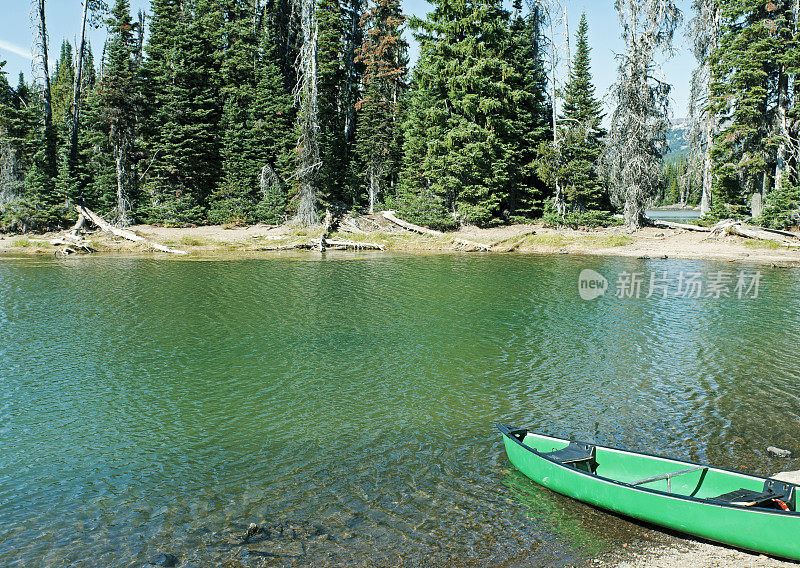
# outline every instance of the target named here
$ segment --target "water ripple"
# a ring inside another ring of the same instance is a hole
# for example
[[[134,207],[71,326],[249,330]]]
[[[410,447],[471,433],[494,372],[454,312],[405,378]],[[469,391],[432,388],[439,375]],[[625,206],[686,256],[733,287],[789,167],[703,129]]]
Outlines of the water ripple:
[[[494,423],[504,421],[604,443],[689,458],[766,474],[779,466],[763,453],[767,445],[793,446],[800,433],[798,326],[800,319],[800,279],[796,270],[764,269],[763,296],[757,300],[656,298],[579,300],[576,287],[579,270],[590,267],[610,277],[622,270],[730,270],[729,266],[704,262],[524,256],[403,256],[363,254],[239,261],[195,262],[100,258],[0,262],[0,564],[6,566],[140,566],[161,549],[177,555],[181,566],[563,566],[612,547],[619,539],[642,538],[642,529],[538,488],[507,464]],[[250,522],[260,523],[264,531],[243,543]]]

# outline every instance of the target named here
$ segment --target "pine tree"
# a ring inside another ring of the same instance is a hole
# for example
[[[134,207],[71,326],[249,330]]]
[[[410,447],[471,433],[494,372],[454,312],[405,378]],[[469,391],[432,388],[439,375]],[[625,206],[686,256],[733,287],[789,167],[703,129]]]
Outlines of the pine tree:
[[[714,138],[712,154],[715,182],[713,188],[714,210],[717,215],[744,214],[747,197],[759,191],[764,199],[768,200],[774,177],[779,183],[786,170],[788,86],[791,64],[787,57],[797,46],[793,4],[785,0],[776,2],[719,0],[722,31],[717,46],[710,55],[711,75],[711,111],[725,118],[724,127]]]
[[[563,127],[561,152],[565,162],[558,173],[563,187],[568,209],[580,213],[589,210],[599,210],[608,206],[604,185],[597,170],[604,143],[605,130],[601,125],[603,117],[602,104],[595,96],[595,88],[591,81],[590,60],[590,49],[588,43],[588,26],[584,12],[581,18],[577,35],[577,47],[570,73],[569,80],[564,89],[564,102],[559,121]]]
[[[32,225],[42,228],[59,224],[60,214],[55,211],[60,198],[55,192],[55,182],[58,170],[57,148],[58,144],[58,131],[53,119],[51,82],[49,69],[48,36],[46,25],[45,8],[45,0],[37,0],[35,6],[37,59],[43,74],[43,88],[41,100],[41,128],[37,147],[32,157],[31,166],[28,170],[25,183],[28,196],[35,212],[31,220]]]
[[[405,21],[398,0],[375,0],[375,4],[366,11],[361,20],[361,25],[366,29],[366,36],[356,55],[356,61],[362,63],[365,69],[362,77],[363,97],[355,107],[359,111],[356,141],[356,150],[364,164],[362,175],[367,189],[369,214],[373,213],[379,194],[384,193],[397,175],[399,164],[398,146],[400,139],[400,102],[405,86],[403,81],[406,73],[407,55],[407,45],[401,34],[401,27]]]
[[[52,82],[53,121],[62,136],[66,135],[71,117],[71,104],[72,92],[74,85],[75,71],[72,47],[65,39],[62,43],[59,58],[56,62]]]
[[[551,108],[547,99],[547,77],[544,66],[543,38],[541,31],[543,12],[538,4],[533,5],[527,17],[522,15],[521,0],[515,0],[513,5],[515,14],[510,26],[511,39],[507,56],[517,73],[512,79],[512,96],[516,117],[512,124],[512,180],[507,200],[502,207],[512,220],[525,221],[540,216],[543,210],[543,202],[549,191],[546,182],[538,175],[538,147],[552,137]]]
[[[252,149],[253,170],[256,175],[256,186],[261,194],[256,209],[256,218],[261,221],[275,223],[282,221],[286,206],[286,181],[293,167],[292,153],[296,142],[294,126],[294,114],[293,101],[290,93],[285,86],[280,66],[280,52],[268,28],[263,34],[257,62],[255,94],[250,111],[250,119],[251,129],[249,138]]]
[[[135,27],[130,12],[129,0],[116,0],[107,23],[110,37],[107,52],[108,61],[101,83],[101,96],[102,116],[109,126],[109,140],[115,164],[116,182],[116,196],[114,210],[114,220],[124,226],[132,222],[131,199],[135,181],[131,174],[132,166],[132,155],[137,117],[141,101],[139,81],[135,60]]]
[[[411,24],[422,32],[418,34],[422,54],[415,70],[405,142],[403,185],[400,201],[401,211],[412,219],[441,227],[464,223],[487,226],[501,221],[502,205],[509,198],[513,158],[511,141],[514,117],[511,85],[515,80],[515,71],[505,56],[509,38],[508,15],[495,0],[472,4],[441,0],[426,20],[413,19]]]
[[[154,0],[151,31],[146,49],[149,57],[145,67],[150,118],[146,134],[148,139],[146,192],[148,201],[145,211],[148,221],[179,225],[202,222],[209,195],[220,179],[221,170],[219,130],[220,119],[218,46],[222,44],[219,27],[213,23],[220,10],[209,0],[180,1],[176,0]]]
[[[346,112],[344,106],[345,99],[346,71],[344,63],[344,44],[347,32],[347,19],[341,0],[319,0],[316,10],[316,16],[318,24],[318,38],[316,47],[317,61],[317,82],[319,131],[318,140],[321,165],[317,177],[320,182],[318,197],[329,206],[347,197],[347,141],[345,129]]]
[[[222,25],[225,39],[222,49],[222,86],[223,110],[220,125],[222,168],[222,182],[210,199],[208,218],[213,223],[225,223],[235,221],[253,222],[254,218],[257,192],[252,152],[252,142],[249,138],[252,128],[250,112],[253,104],[255,84],[255,63],[257,44],[252,1],[246,0],[228,0],[220,3],[224,18]]]

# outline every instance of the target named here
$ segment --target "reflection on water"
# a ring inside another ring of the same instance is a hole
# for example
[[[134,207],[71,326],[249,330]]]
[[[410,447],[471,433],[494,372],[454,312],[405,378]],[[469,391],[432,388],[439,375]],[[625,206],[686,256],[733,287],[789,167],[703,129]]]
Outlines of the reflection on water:
[[[764,451],[769,444],[793,448],[800,431],[798,389],[799,271],[765,268],[758,300],[602,297],[587,303],[577,296],[577,274],[586,267],[612,278],[621,270],[731,270],[730,265],[690,261],[482,255],[332,255],[243,261],[195,262],[108,258],[3,261],[0,268],[0,566],[139,566],[162,550],[176,555],[180,566],[561,566],[641,535],[641,528],[538,488],[508,465],[494,423],[501,421],[563,435],[763,473],[800,466],[799,460],[771,460]],[[243,535],[252,521],[265,529],[244,542]]]

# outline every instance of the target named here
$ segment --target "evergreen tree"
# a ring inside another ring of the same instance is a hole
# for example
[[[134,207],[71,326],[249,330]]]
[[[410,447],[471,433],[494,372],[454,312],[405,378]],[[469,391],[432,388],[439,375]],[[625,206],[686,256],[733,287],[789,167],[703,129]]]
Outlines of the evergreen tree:
[[[136,51],[135,27],[130,12],[129,0],[116,0],[107,23],[110,37],[107,52],[107,65],[101,83],[101,97],[102,115],[109,128],[109,140],[114,160],[116,179],[114,211],[115,221],[123,226],[132,222],[131,197],[134,190],[135,179],[132,175],[132,155],[137,117],[141,100],[135,55]]]
[[[317,178],[320,182],[318,197],[328,206],[347,198],[347,141],[345,129],[346,114],[344,105],[346,80],[346,69],[344,63],[344,44],[347,32],[347,19],[341,0],[319,0],[316,11],[318,26],[318,38],[316,47],[317,61],[317,78],[319,132],[318,140],[321,165]]]
[[[512,179],[507,199],[502,208],[512,220],[524,221],[542,215],[543,201],[549,191],[545,182],[539,175],[537,169],[537,148],[552,137],[551,110],[547,97],[547,78],[544,65],[541,27],[544,15],[539,4],[533,5],[527,17],[522,15],[521,0],[514,0],[514,17],[510,25],[511,39],[508,49],[508,57],[517,74],[510,78],[513,90],[512,95],[516,116],[511,125],[512,159]]]
[[[256,34],[253,23],[256,16],[253,12],[253,3],[247,0],[229,0],[220,3],[223,11],[224,44],[222,48],[222,86],[223,110],[220,125],[222,168],[222,182],[210,199],[208,216],[211,223],[225,223],[233,221],[251,222],[254,218],[257,195],[252,148],[252,142],[249,138],[252,130],[250,111],[252,107],[256,80],[254,63],[257,49]]]
[[[264,222],[275,223],[282,221],[286,206],[286,179],[290,176],[293,165],[292,153],[296,142],[294,126],[294,116],[293,101],[290,93],[285,86],[280,66],[280,52],[268,28],[263,34],[257,62],[255,94],[250,111],[250,119],[251,129],[249,139],[252,150],[252,168],[255,175],[255,185],[260,193],[260,200],[256,208],[256,218]]]
[[[403,190],[400,199],[401,211],[411,218],[441,227],[453,226],[459,223],[469,223],[484,226],[500,222],[502,204],[509,199],[513,154],[512,137],[514,118],[511,84],[516,80],[515,71],[506,57],[509,38],[508,13],[494,0],[471,4],[449,0],[440,0],[426,20],[413,19],[411,24],[422,32],[417,35],[421,52],[414,76],[405,145]]]
[[[149,202],[144,210],[149,221],[178,225],[202,222],[209,195],[220,179],[221,170],[219,130],[220,119],[218,46],[222,43],[219,25],[213,25],[220,12],[211,1],[204,0],[181,1],[175,0],[154,0],[151,30],[147,46],[148,60],[146,67],[147,92],[150,100],[150,124],[147,130],[148,139],[146,196]]]
[[[591,81],[590,60],[590,49],[588,43],[588,26],[584,12],[582,16],[577,34],[577,47],[570,73],[569,80],[564,89],[564,101],[559,122],[562,124],[561,151],[564,162],[558,173],[563,186],[568,209],[579,213],[589,210],[608,208],[604,185],[597,171],[599,161],[603,148],[605,132],[601,125],[603,115],[601,102],[595,98],[595,88]]]
[[[71,119],[71,101],[75,75],[74,61],[72,48],[69,42],[65,40],[61,44],[60,56],[56,63],[52,83],[52,91],[53,121],[63,137],[68,132],[67,128]]]
[[[355,107],[359,111],[356,141],[356,150],[363,162],[362,177],[367,188],[369,211],[372,215],[379,194],[384,193],[394,181],[399,169],[400,119],[400,102],[405,86],[403,81],[406,73],[407,55],[407,45],[401,35],[401,27],[405,21],[398,0],[375,0],[375,4],[366,11],[361,20],[361,24],[366,30],[364,42],[357,51],[356,60],[365,66],[362,78],[363,96]]]
[[[773,177],[779,178],[785,169],[785,144],[782,131],[786,123],[788,87],[788,76],[792,72],[791,55],[797,45],[792,2],[784,1],[775,2],[719,0],[719,8],[723,24],[718,43],[710,56],[712,78],[710,88],[712,113],[725,118],[724,127],[714,138],[712,154],[715,182],[713,188],[714,211],[720,216],[744,213],[747,197],[759,191],[767,201]]]

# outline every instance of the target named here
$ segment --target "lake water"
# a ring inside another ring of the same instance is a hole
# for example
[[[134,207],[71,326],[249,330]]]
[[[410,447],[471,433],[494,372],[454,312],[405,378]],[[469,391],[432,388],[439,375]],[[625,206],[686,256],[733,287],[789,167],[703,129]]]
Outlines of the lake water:
[[[647,210],[646,213],[647,217],[658,220],[673,222],[688,223],[692,223],[701,217],[701,214],[699,210],[689,209],[663,209],[659,210]]]
[[[764,449],[771,444],[796,450],[800,431],[800,274],[797,270],[694,261],[522,255],[369,255],[365,254],[208,261],[140,258],[0,259],[0,565],[10,567],[141,566],[163,551],[177,556],[179,566],[399,566],[416,567],[563,566],[641,538],[647,530],[536,487],[508,464],[495,423],[501,421],[546,432],[766,474],[800,466],[800,460],[771,460]],[[695,298],[675,294],[617,298],[612,291],[589,302],[578,297],[578,273],[589,267],[617,286],[620,274],[656,272],[674,280],[688,272],[761,274],[758,295]],[[244,543],[242,535],[251,521],[267,529]]]

